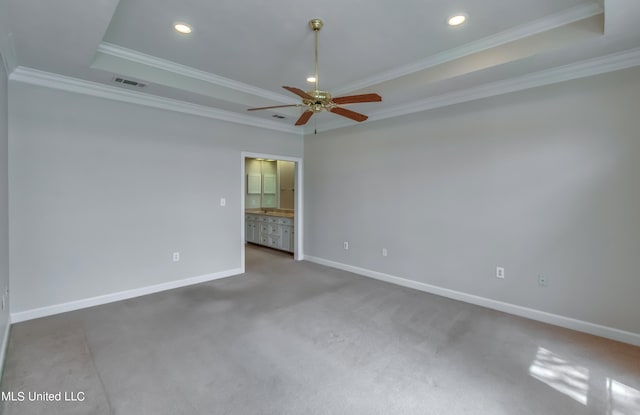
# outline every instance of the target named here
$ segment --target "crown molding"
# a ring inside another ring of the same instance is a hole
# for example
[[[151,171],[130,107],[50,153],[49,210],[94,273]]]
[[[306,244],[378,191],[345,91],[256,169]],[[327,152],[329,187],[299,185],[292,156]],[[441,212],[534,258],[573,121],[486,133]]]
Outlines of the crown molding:
[[[294,126],[284,125],[276,122],[197,104],[123,89],[98,83],[60,75],[19,66],[13,72],[9,77],[10,81],[26,83],[70,92],[98,97],[117,101],[131,103],[149,107],[193,115],[245,125],[279,131],[298,135],[302,135],[304,131]]]
[[[366,88],[434,67],[435,66],[512,42],[601,14],[604,10],[598,3],[592,3],[577,6],[556,14],[519,26],[501,32],[431,56],[421,60],[360,80],[334,90],[334,95],[341,95]]]
[[[500,81],[489,83],[464,90],[448,93],[374,112],[365,123],[429,110],[504,94],[629,68],[640,65],[640,47],[620,52]],[[241,114],[177,100],[122,89],[93,82],[68,77],[19,66],[10,74],[10,80],[93,96],[194,115],[299,135],[312,134],[315,128],[302,128],[286,125]],[[351,122],[339,120],[320,126],[317,130],[323,132],[353,125]]]
[[[640,66],[640,48],[636,48],[558,67],[500,81],[493,82],[459,91],[444,94],[378,111],[371,114],[366,122],[375,121],[406,115],[471,101],[505,94],[557,83],[606,73],[633,67]],[[338,120],[322,126],[318,131],[328,131],[354,124]],[[306,133],[311,133],[307,128]]]
[[[17,66],[17,59],[15,49],[15,44],[14,39],[12,33],[8,33],[5,38],[5,42],[0,42],[0,53],[2,60],[7,76],[8,76],[14,71]],[[4,47],[1,46],[4,45]]]
[[[97,49],[97,53],[100,53],[151,67],[183,76],[188,77],[241,92],[253,95],[280,103],[287,104],[291,102],[291,97],[286,95],[277,93],[217,75],[143,53],[106,42],[102,42]]]

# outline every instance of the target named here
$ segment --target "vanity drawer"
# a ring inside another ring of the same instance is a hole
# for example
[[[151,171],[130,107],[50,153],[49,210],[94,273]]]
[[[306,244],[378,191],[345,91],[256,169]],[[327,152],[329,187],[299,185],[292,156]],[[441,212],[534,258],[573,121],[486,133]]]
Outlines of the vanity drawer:
[[[268,227],[268,233],[271,235],[280,235],[281,233],[281,227],[277,224],[269,224]]]
[[[274,236],[270,235],[268,239],[268,246],[278,249],[280,248],[280,237],[278,236]]]

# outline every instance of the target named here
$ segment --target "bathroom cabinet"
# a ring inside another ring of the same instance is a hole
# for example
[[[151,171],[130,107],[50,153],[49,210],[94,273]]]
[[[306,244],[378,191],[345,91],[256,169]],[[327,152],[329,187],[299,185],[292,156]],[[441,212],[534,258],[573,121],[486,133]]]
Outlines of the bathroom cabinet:
[[[262,245],[289,252],[293,252],[294,225],[293,218],[287,217],[276,216],[268,214],[245,214],[245,241],[251,243]]]

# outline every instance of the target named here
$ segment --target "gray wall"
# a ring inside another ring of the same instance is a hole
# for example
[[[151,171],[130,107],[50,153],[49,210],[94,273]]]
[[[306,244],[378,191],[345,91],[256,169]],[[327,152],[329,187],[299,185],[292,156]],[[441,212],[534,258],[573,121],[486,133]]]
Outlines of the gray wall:
[[[375,122],[305,137],[305,254],[467,293],[625,330],[640,334],[640,184],[640,69],[636,68],[384,121]],[[497,264],[506,268],[506,280],[494,278]],[[536,284],[539,273],[548,277],[549,286],[543,289]],[[386,259],[379,253],[384,246],[390,251]],[[343,250],[342,241],[350,241],[350,251]]]
[[[81,299],[239,268],[241,259],[241,150],[301,157],[304,140],[299,136],[91,97],[11,81],[10,87],[9,150],[10,165],[11,256],[12,312],[19,312]],[[181,252],[181,262],[172,262],[173,251]],[[219,206],[222,196],[228,200],[225,208]]]
[[[0,301],[6,290],[9,286],[9,226],[8,219],[9,215],[8,178],[8,99],[7,76],[4,65],[2,63],[2,56],[0,56]],[[2,311],[0,308],[0,346],[2,343],[2,337],[6,329],[9,322],[9,304]],[[1,367],[3,362],[0,362]]]

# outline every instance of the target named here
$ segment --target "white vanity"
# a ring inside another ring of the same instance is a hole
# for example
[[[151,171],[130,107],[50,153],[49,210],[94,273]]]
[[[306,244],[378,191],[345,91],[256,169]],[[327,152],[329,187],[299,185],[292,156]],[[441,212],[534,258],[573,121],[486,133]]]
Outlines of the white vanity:
[[[290,213],[270,212],[264,213],[253,213],[245,213],[245,241],[251,243],[262,245],[289,252],[294,252],[294,226],[293,215]]]

